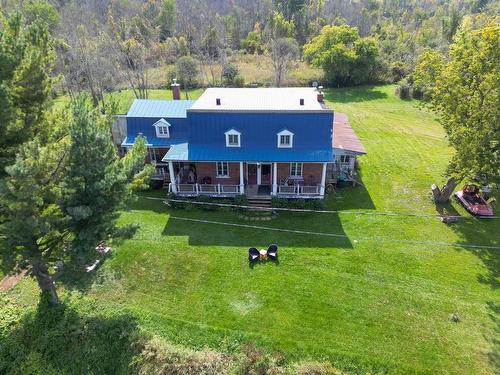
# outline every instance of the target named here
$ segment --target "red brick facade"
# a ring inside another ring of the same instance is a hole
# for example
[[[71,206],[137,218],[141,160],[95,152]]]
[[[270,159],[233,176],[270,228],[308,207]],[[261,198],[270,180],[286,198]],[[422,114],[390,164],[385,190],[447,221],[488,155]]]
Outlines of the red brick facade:
[[[302,175],[304,179],[304,184],[307,185],[313,186],[321,183],[322,173],[322,169],[323,167],[322,163],[303,163],[303,171]],[[287,178],[290,174],[290,163],[278,163],[277,167],[278,171],[278,178],[277,180],[278,184],[283,183]]]
[[[228,162],[228,168],[229,176],[226,178],[221,178],[217,177],[216,164],[215,162],[195,162],[197,178],[198,182],[201,182],[204,177],[210,177],[212,184],[237,185],[239,185],[240,181],[240,164],[237,162]],[[246,180],[246,165],[244,162],[244,177]]]
[[[228,162],[229,172],[229,178],[218,178],[217,175],[215,162],[195,162],[197,178],[198,182],[201,182],[204,177],[210,177],[213,184],[218,183],[228,185],[239,185],[240,181],[240,166],[239,162]],[[304,184],[313,186],[321,183],[322,171],[323,166],[322,163],[303,163],[303,172]],[[284,182],[290,174],[290,163],[277,163],[277,183],[280,184]],[[243,163],[243,173],[245,186],[247,184],[247,163]],[[271,173],[273,173],[273,169],[271,165]],[[270,182],[272,185],[272,176]]]

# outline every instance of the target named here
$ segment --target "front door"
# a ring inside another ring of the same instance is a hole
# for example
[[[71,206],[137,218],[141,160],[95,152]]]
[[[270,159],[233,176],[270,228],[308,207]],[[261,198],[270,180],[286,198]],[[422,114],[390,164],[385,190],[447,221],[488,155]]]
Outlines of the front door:
[[[270,185],[271,183],[271,164],[261,164],[261,185]]]
[[[248,185],[257,185],[257,164],[247,164],[248,180]]]

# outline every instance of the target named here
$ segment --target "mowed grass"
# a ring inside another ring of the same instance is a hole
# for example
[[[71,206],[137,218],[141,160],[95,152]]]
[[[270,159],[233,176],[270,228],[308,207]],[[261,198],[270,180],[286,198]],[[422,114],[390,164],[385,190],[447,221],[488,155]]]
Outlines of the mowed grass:
[[[271,352],[281,352],[286,361],[315,360],[332,362],[336,367],[355,373],[493,374],[498,370],[499,250],[488,247],[499,246],[500,221],[472,219],[455,202],[443,209],[465,217],[449,227],[433,217],[399,217],[363,214],[400,213],[437,214],[429,196],[430,184],[444,182],[442,173],[451,154],[440,126],[431,115],[418,108],[416,102],[401,101],[394,96],[392,86],[328,90],[326,98],[334,110],[347,113],[353,126],[366,148],[368,154],[360,158],[360,171],[365,188],[342,188],[326,202],[329,209],[340,210],[340,214],[282,213],[271,222],[246,222],[233,211],[170,210],[159,200],[147,199],[162,197],[158,192],[143,194],[121,217],[121,223],[138,223],[142,226],[134,238],[114,245],[114,254],[98,273],[100,280],[88,293],[100,305],[130,312],[139,320],[142,329],[176,343],[196,348],[209,347],[230,352],[247,343],[255,343]],[[252,267],[247,262],[248,246],[264,247],[275,242],[280,246],[279,263],[259,263]],[[254,228],[190,221],[186,219],[259,226]],[[301,230],[318,234],[304,234],[271,230],[266,228]],[[458,312],[460,323],[451,322],[448,316]],[[463,245],[480,245],[488,248],[472,248]]]

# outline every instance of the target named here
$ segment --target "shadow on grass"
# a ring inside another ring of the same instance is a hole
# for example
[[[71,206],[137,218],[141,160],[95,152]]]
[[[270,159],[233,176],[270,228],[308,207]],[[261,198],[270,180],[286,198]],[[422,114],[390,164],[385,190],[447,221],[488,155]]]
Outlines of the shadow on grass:
[[[325,99],[334,103],[345,103],[360,102],[384,99],[388,97],[386,93],[380,90],[380,88],[373,86],[358,86],[360,87],[342,88],[330,88],[325,90]]]
[[[115,312],[109,316],[97,315],[90,306],[84,315],[65,303],[50,308],[43,298],[36,310],[26,313],[19,324],[9,331],[0,336],[0,373],[81,374],[89,373],[100,374],[121,374],[130,372],[134,357],[140,353],[142,346],[137,324],[132,316]]]
[[[170,211],[170,217],[165,226],[162,234],[166,236],[187,236],[189,245],[196,246],[234,246],[248,249],[249,247],[266,248],[271,244],[276,243],[281,248],[287,247],[328,248],[352,248],[352,244],[344,231],[338,216],[331,214],[291,213],[278,213],[278,218],[272,221],[259,221],[251,222],[238,219],[234,212],[209,212],[198,210],[187,211],[178,209]]]
[[[456,244],[461,245],[471,244],[488,247],[496,247],[500,246],[499,236],[498,236],[500,225],[499,221],[495,219],[482,219],[471,216],[468,212],[467,214],[455,222],[448,224],[462,239]],[[464,247],[462,251],[467,251],[475,255],[482,262],[486,269],[486,272],[478,275],[477,278],[480,283],[485,284],[494,290],[500,288],[500,250],[497,248],[478,248]],[[494,325],[492,336],[485,338],[492,343],[492,348],[488,354],[488,359],[494,368],[500,373],[500,341],[498,338],[500,334],[500,306],[497,302],[489,301],[487,303],[488,314]],[[455,209],[451,203],[437,205],[436,209],[440,215],[460,216],[460,213]]]
[[[326,205],[328,209],[333,210],[367,209],[376,209],[375,205],[366,187],[364,186],[362,178],[362,170],[358,169],[358,180],[363,185],[358,185],[352,186],[352,183],[343,182],[336,187],[335,192],[329,195],[326,200]]]

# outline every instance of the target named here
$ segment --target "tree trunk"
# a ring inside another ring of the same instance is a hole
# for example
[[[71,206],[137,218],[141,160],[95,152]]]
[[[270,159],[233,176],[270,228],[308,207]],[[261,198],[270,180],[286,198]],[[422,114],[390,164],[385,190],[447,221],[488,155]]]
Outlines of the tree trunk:
[[[49,273],[46,265],[38,264],[33,264],[33,273],[37,280],[39,287],[42,292],[48,292],[50,297],[48,302],[52,305],[56,305],[59,303],[59,299],[55,285],[54,279]]]
[[[453,192],[457,185],[457,181],[453,178],[450,178],[447,182],[446,184],[441,190],[440,202],[447,202],[450,198]]]
[[[453,178],[451,178],[447,181],[446,185],[444,185],[442,189],[439,189],[434,183],[431,188],[434,200],[437,203],[444,203],[448,201],[457,185],[457,181]]]

